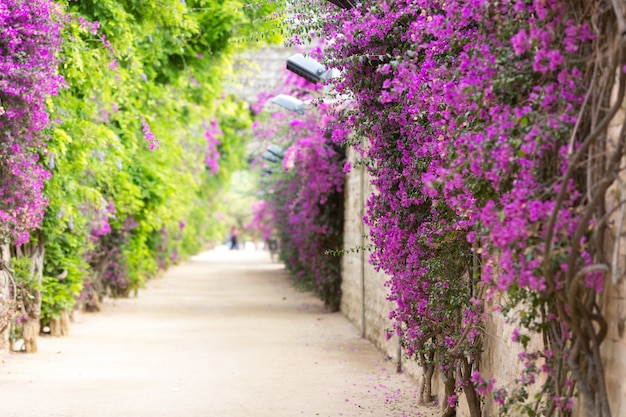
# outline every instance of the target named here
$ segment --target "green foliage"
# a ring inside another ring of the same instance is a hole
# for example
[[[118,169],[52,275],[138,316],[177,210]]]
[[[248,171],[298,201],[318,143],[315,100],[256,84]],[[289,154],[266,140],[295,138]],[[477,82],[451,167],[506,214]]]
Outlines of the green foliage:
[[[40,286],[36,277],[31,274],[31,260],[26,257],[15,257],[10,260],[9,266],[12,271],[13,278],[17,284],[23,286],[27,288],[32,288],[36,289]]]
[[[245,154],[246,135],[241,133],[253,122],[245,105],[229,97],[221,97],[221,78],[230,71],[230,56],[235,49],[231,38],[253,31],[255,13],[265,13],[276,7],[266,3],[254,13],[241,2],[128,0],[86,0],[81,2],[67,1],[62,63],[59,70],[69,86],[48,102],[50,117],[54,121],[44,161],[53,176],[44,189],[49,203],[42,228],[45,248],[42,318],[51,319],[71,308],[87,280],[91,291],[121,295],[135,291],[158,270],[201,249],[207,241],[219,237],[221,225],[216,225],[217,196],[229,182],[233,171],[242,167]],[[215,119],[223,133],[219,138],[219,173],[207,170],[205,129]],[[159,143],[158,150],[150,151],[148,141],[149,131]],[[97,30],[91,22],[100,22]]]

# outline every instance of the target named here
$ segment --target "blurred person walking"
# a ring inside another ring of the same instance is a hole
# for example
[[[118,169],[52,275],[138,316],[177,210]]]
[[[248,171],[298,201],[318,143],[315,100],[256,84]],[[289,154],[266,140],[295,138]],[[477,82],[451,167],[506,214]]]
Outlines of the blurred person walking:
[[[234,225],[231,229],[230,234],[230,249],[233,250],[237,250],[239,249],[238,242],[238,233]]]

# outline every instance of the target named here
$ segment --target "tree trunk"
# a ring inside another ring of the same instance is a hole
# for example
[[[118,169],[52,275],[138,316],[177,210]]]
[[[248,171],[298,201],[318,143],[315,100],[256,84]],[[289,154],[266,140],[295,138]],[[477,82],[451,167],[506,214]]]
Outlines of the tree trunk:
[[[34,242],[32,241],[24,245],[15,248],[15,256],[19,258],[29,257],[31,263],[30,270],[31,277],[33,277],[37,284],[36,288],[28,288],[29,299],[24,301],[24,308],[28,318],[22,322],[24,346],[27,353],[36,353],[38,349],[37,340],[40,330],[41,304],[41,289],[43,273],[44,245],[41,236],[38,236]]]
[[[471,380],[471,366],[468,361],[467,357],[461,358],[462,373],[461,377],[464,383],[464,391],[468,405],[470,413],[470,417],[482,417],[481,403],[480,398]]]
[[[32,319],[29,314],[29,319],[22,322],[22,332],[24,343],[24,348],[27,353],[36,353],[38,350],[37,339],[40,329],[39,317],[33,318]]]
[[[55,319],[50,322],[50,334],[57,337],[69,335],[69,330],[70,314],[66,311],[62,311],[59,318]]]
[[[455,393],[456,382],[453,369],[446,371],[442,371],[441,374],[443,382],[444,382],[445,390],[444,398],[442,402],[442,417],[456,417],[456,407],[452,407],[449,403],[448,398],[452,397]]]
[[[12,282],[10,274],[6,267],[10,258],[10,251],[8,245],[0,245],[0,264],[4,266],[4,268],[0,268],[0,354],[4,352],[10,351],[10,344],[9,340],[10,328],[10,313],[9,311],[12,307],[12,300],[15,294],[12,294]]]
[[[423,372],[421,387],[420,386],[419,404],[425,405],[430,403],[433,401],[432,394],[432,377],[434,373],[435,367],[433,362],[434,356],[434,351],[429,357],[428,362],[425,355],[421,355],[422,370]]]
[[[110,257],[106,254],[102,254],[97,262],[92,267],[93,271],[94,271],[91,279],[86,280],[85,285],[86,290],[88,286],[89,291],[88,298],[81,300],[81,305],[79,306],[79,310],[90,312],[100,312],[102,307],[101,302],[105,292],[104,276],[110,263]]]

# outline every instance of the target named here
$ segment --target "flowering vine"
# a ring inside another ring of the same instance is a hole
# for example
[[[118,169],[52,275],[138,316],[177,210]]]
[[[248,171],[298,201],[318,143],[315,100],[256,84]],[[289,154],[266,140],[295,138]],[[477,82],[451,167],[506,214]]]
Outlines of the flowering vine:
[[[45,151],[44,131],[49,122],[45,107],[45,99],[52,94],[56,94],[63,84],[63,80],[57,73],[57,53],[60,47],[60,18],[56,5],[48,0],[23,1],[19,0],[6,0],[0,3],[0,25],[3,29],[0,33],[0,108],[0,129],[2,137],[0,141],[0,237],[5,242],[13,240],[18,245],[29,241],[29,230],[40,226],[47,201],[43,195],[43,181],[49,178],[49,172],[44,169],[39,160]]]
[[[262,7],[236,12],[230,4],[212,3],[207,7],[198,7],[202,1],[188,0],[167,8],[151,0],[129,5],[123,2],[0,0],[0,225],[0,244],[11,244],[11,256],[16,254],[33,260],[33,269],[43,273],[24,285],[32,312],[25,321],[34,338],[40,321],[46,326],[67,319],[81,291],[93,309],[103,295],[125,296],[157,271],[161,260],[173,262],[201,249],[206,241],[220,235],[219,222],[207,222],[206,214],[215,209],[222,186],[241,163],[245,149],[245,130],[251,122],[246,107],[229,97],[221,97],[221,78],[230,68],[229,56],[236,47],[229,42],[234,35],[257,30],[261,25],[247,19],[277,7],[264,0]],[[201,122],[208,117],[218,119],[224,134],[218,140],[206,140]],[[16,293],[8,285],[0,289],[2,309],[20,307],[5,300]],[[172,239],[161,239],[164,229]],[[146,152],[160,147],[166,152]]]
[[[157,139],[156,138],[149,125],[145,118],[141,119],[143,134],[144,132],[144,139],[149,145],[149,149],[152,151],[159,148],[159,140]]]
[[[317,107],[309,106],[303,115],[295,117],[278,112],[273,113],[270,120],[257,126],[255,136],[264,147],[271,143],[285,148],[283,161],[266,163],[265,171],[270,174],[261,186],[265,189],[265,203],[257,208],[256,227],[267,235],[273,228],[277,231],[280,242],[280,256],[297,281],[315,291],[331,310],[338,310],[341,296],[340,257],[327,255],[327,250],[341,250],[343,227],[343,192],[345,151],[332,142],[331,135],[334,118],[327,105],[320,103]],[[292,74],[287,80],[285,92],[297,95],[303,100],[310,97],[312,92],[320,88]],[[266,221],[269,216],[271,226],[257,224],[261,220]]]
[[[370,261],[389,276],[390,300],[397,302],[391,318],[409,354],[420,360],[428,380],[436,363],[447,390],[443,415],[453,415],[460,393],[464,393],[472,416],[482,415],[482,396],[490,394],[503,413],[570,415],[577,386],[589,415],[610,415],[599,347],[606,334],[606,321],[596,300],[605,280],[604,271],[616,269],[604,259],[602,230],[609,225],[602,207],[607,188],[614,183],[623,149],[621,139],[611,155],[603,155],[602,145],[596,145],[617,107],[607,111],[611,80],[624,59],[618,52],[609,62],[599,52],[603,41],[617,52],[621,47],[610,42],[611,27],[624,27],[621,10],[598,25],[599,7],[551,0],[493,2],[481,0],[464,1],[394,0],[379,2],[361,2],[350,11],[318,3],[315,17],[304,30],[319,29],[328,37],[327,64],[343,71],[335,89],[353,99],[352,111],[345,121],[361,139],[359,146],[377,190],[368,201],[367,221],[375,248]],[[528,351],[522,358],[526,371],[517,389],[506,391],[480,372],[481,332],[484,299],[501,304],[502,312],[519,328],[516,339],[530,350],[528,333],[540,333],[546,345],[542,351]],[[619,72],[618,106],[623,98],[623,73]],[[592,90],[601,98],[591,103]],[[604,158],[611,162],[606,166],[597,165]],[[592,28],[610,28],[594,34]],[[425,391],[422,400],[429,401],[430,393]],[[534,387],[541,380],[544,388]],[[587,56],[593,64],[585,66]]]
[[[219,162],[220,154],[218,148],[221,142],[218,138],[224,134],[220,129],[217,120],[214,119],[209,125],[205,125],[206,151],[205,162],[211,174],[217,174],[219,171]]]

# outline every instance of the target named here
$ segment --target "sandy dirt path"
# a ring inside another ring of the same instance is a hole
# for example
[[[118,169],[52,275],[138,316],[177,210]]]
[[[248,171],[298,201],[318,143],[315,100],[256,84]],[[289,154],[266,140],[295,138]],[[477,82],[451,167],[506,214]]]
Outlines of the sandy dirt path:
[[[219,417],[375,416],[379,417],[430,416],[434,410],[415,406],[416,386],[403,375],[395,373],[394,367],[339,313],[328,313],[313,296],[293,290],[281,266],[271,262],[266,252],[244,251],[212,251],[200,255],[149,282],[138,298],[106,301],[104,311],[96,314],[80,314],[72,325],[70,336],[61,338],[45,337],[40,339],[40,353],[6,355],[0,369],[0,417],[156,417],[160,416]]]

